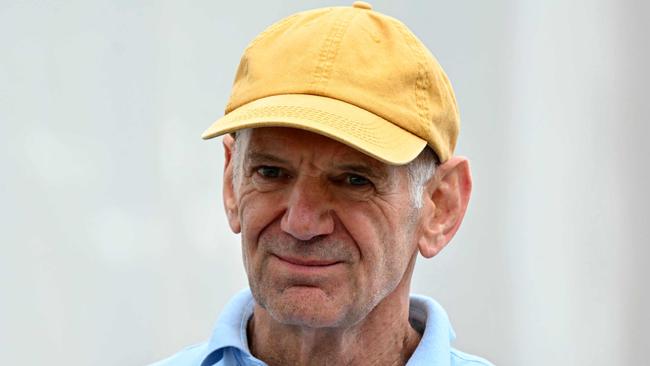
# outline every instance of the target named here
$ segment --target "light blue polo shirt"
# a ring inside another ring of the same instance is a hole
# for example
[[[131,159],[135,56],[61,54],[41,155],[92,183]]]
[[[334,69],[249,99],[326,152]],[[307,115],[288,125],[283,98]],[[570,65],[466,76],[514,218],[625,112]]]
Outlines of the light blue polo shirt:
[[[249,351],[247,339],[247,323],[253,313],[254,305],[254,300],[249,289],[245,289],[236,295],[226,306],[216,325],[209,341],[186,348],[170,358],[155,363],[149,366],[267,366],[264,362],[254,357]],[[443,308],[431,298],[418,295],[410,295],[410,321],[414,328],[423,334],[419,344],[406,366],[432,365],[437,366],[493,366],[490,362],[478,357],[461,352],[451,347],[450,342],[456,337]]]

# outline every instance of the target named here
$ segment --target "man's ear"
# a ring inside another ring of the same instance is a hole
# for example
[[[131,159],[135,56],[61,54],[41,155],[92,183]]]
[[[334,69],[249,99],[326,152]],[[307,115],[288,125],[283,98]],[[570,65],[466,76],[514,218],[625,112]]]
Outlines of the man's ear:
[[[237,234],[241,232],[241,226],[239,218],[238,205],[233,183],[233,150],[235,147],[235,141],[232,135],[228,134],[223,137],[223,144],[225,155],[225,159],[223,179],[223,198],[224,206],[231,230]]]
[[[469,162],[466,157],[454,156],[438,167],[434,176],[425,187],[425,194],[420,223],[421,234],[418,240],[418,248],[423,257],[430,258],[438,254],[449,242],[459,228],[467,208],[471,192],[472,184]]]

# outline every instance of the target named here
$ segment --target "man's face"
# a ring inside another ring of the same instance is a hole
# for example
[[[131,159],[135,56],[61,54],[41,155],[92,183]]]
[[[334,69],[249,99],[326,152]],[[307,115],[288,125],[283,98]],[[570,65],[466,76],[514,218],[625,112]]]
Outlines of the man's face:
[[[252,292],[259,305],[268,311],[280,323],[315,327],[333,327],[356,324],[399,286],[408,286],[416,249],[417,212],[411,207],[406,168],[386,165],[341,143],[317,134],[291,128],[260,128],[253,130],[238,144],[242,170],[235,190],[226,193],[236,205],[237,214],[231,218],[231,226],[241,229],[244,262]]]

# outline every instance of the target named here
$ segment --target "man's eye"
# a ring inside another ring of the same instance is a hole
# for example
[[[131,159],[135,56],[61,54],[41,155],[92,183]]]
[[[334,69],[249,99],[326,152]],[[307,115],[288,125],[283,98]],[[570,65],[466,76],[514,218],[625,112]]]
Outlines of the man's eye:
[[[257,169],[257,173],[266,178],[278,178],[282,176],[282,171],[281,169],[277,167],[267,166],[263,166]]]
[[[353,174],[351,174],[346,177],[346,183],[347,183],[353,186],[362,186],[367,185],[371,183],[368,179],[362,176],[357,175]]]

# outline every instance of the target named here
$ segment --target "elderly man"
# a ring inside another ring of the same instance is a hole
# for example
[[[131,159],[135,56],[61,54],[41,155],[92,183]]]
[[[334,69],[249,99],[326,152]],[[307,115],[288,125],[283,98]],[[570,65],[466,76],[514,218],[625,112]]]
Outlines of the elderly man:
[[[418,253],[427,258],[435,256],[452,239],[464,216],[472,187],[468,160],[452,155],[460,123],[452,87],[438,63],[418,39],[399,21],[373,11],[368,3],[357,2],[351,7],[324,8],[295,14],[269,27],[248,46],[241,60],[225,116],[214,123],[202,136],[207,139],[224,134],[225,163],[223,200],[231,229],[241,235],[243,258],[250,286],[228,304],[208,342],[187,349],[156,365],[490,365],[486,360],[457,351],[449,345],[454,335],[444,310],[430,298],[410,294],[410,282]]]

